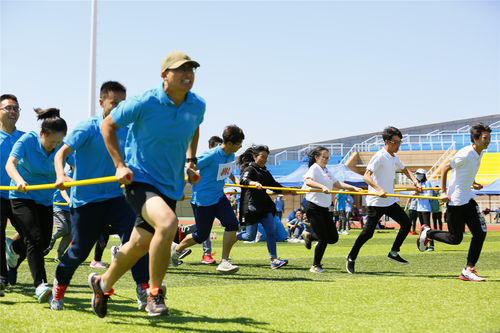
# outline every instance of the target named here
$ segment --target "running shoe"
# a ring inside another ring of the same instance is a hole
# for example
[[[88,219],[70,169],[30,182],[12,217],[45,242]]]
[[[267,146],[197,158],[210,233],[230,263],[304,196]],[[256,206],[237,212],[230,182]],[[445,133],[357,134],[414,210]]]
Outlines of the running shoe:
[[[101,268],[106,269],[108,268],[105,263],[104,263],[101,261],[92,260],[89,266],[93,268]]]
[[[10,267],[16,267],[18,262],[19,256],[19,255],[14,252],[12,244],[14,242],[11,238],[7,237],[5,247],[6,245],[6,254],[7,262]]]
[[[147,303],[146,310],[149,316],[169,316],[170,314],[168,307],[165,304],[165,294],[163,290],[159,288],[157,288],[149,293]]]
[[[278,269],[288,264],[288,260],[282,260],[279,258],[277,258],[271,262],[271,269]]]
[[[42,283],[38,285],[35,291],[35,293],[39,303],[44,303],[48,301],[51,294],[51,290],[47,283]]]
[[[434,250],[434,247],[430,246],[432,247],[428,247],[426,251],[431,252],[435,251]]]
[[[182,227],[181,225],[178,229],[179,237],[179,242],[183,242],[182,241],[186,236],[187,235],[182,232]]]
[[[209,255],[204,255],[201,262],[204,264],[212,264],[216,263],[215,258],[214,260],[211,254]]]
[[[189,247],[188,249],[184,249],[179,255],[179,260],[184,258],[191,254],[192,252],[192,251]]]
[[[325,273],[325,271],[323,270],[321,265],[314,265],[310,268],[310,272],[317,273]]]
[[[461,276],[460,274],[459,279],[465,281],[480,282],[484,282],[485,280],[484,278],[480,277],[477,275],[477,271],[473,268],[471,270],[467,270],[465,267],[462,271]]]
[[[5,295],[5,288],[7,284],[6,280],[0,279],[0,297],[4,297]]]
[[[171,264],[173,267],[177,267],[179,264],[179,259],[180,253],[177,253],[176,248],[178,244],[174,242],[172,242],[171,249]]]
[[[306,249],[310,250],[311,248],[311,241],[308,237],[308,233],[305,231],[303,231],[302,235]]]
[[[349,274],[355,274],[355,260],[352,260],[349,255],[346,258],[346,269]]]
[[[226,260],[222,260],[218,266],[216,270],[219,272],[223,273],[228,274],[236,273],[239,269],[239,267],[230,263],[230,262]]]
[[[91,273],[88,278],[88,282],[91,289],[92,289],[93,293],[91,304],[93,310],[96,315],[101,318],[105,317],[107,313],[107,303],[109,298],[114,292],[113,288],[108,292],[104,292],[101,287],[101,276],[95,273]]]
[[[398,254],[394,255],[390,252],[389,251],[388,258],[388,259],[393,260],[401,264],[409,264],[409,262],[405,260]]]
[[[113,262],[116,255],[119,250],[119,247],[115,246],[112,246],[110,250],[111,252],[111,262]]]
[[[150,285],[146,283],[142,283],[136,286],[136,296],[139,310],[143,310],[146,308],[148,301],[149,289]]]
[[[52,250],[54,245],[56,241],[57,240],[53,237],[52,237],[48,247],[44,250],[43,254],[44,256],[48,255],[51,250]]]
[[[64,304],[64,300],[63,298],[65,293],[68,286],[69,285],[59,285],[57,279],[54,279],[53,287],[52,292],[49,299],[50,307],[53,310],[62,310]]]
[[[427,245],[430,239],[427,237],[427,233],[430,229],[430,227],[426,225],[423,225],[421,229],[420,234],[417,240],[417,246],[419,250],[419,251],[423,252],[427,249]]]

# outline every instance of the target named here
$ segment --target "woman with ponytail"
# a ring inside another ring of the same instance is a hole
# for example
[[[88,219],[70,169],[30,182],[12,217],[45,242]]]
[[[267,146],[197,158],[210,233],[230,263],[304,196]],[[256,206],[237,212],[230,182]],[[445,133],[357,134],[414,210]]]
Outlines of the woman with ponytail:
[[[282,187],[272,176],[265,166],[269,153],[269,147],[262,145],[253,145],[237,158],[241,171],[240,185],[246,185],[255,186],[255,188],[242,188],[242,193],[240,199],[240,224],[247,227],[245,231],[237,234],[237,239],[246,241],[255,239],[258,227],[258,223],[261,223],[267,235],[267,245],[271,262],[271,269],[277,269],[287,264],[288,260],[282,260],[277,257],[276,242],[276,234],[274,218],[276,211],[275,205],[273,201],[262,187],[264,186],[277,187]],[[282,193],[278,189],[273,192]]]
[[[54,167],[54,157],[61,145],[67,131],[67,124],[59,115],[59,110],[54,108],[44,109],[35,109],[39,120],[43,120],[40,132],[32,131],[25,134],[15,143],[6,164],[6,170],[11,179],[11,186],[17,187],[17,191],[10,191],[9,196],[14,216],[22,230],[27,248],[27,259],[34,282],[35,293],[40,303],[47,301],[51,292],[47,282],[43,253],[50,243],[53,225],[52,206],[54,189],[30,191],[25,190],[27,185],[34,185],[54,183],[56,179],[56,175]]]
[[[362,189],[339,181],[330,173],[326,167],[330,158],[328,149],[319,145],[309,153],[309,169],[304,176],[305,182],[303,188],[308,189],[320,189],[324,193],[314,192],[308,192],[306,195],[307,202],[305,208],[307,216],[315,233],[304,232],[303,236],[306,248],[311,250],[311,241],[316,240],[318,241],[315,251],[313,265],[309,270],[314,273],[324,273],[321,262],[325,251],[328,244],[335,244],[338,240],[338,233],[328,208],[332,201],[331,192],[334,187],[351,191],[359,191]]]

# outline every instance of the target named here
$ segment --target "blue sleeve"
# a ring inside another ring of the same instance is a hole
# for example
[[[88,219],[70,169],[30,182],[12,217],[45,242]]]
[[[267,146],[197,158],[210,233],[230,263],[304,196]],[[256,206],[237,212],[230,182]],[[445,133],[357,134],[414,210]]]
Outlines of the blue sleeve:
[[[200,169],[202,169],[206,167],[210,164],[212,154],[210,153],[211,149],[209,151],[205,151],[203,154],[198,157],[197,158],[197,162],[196,166]]]
[[[88,142],[91,138],[88,122],[86,121],[77,125],[75,129],[65,138],[63,142],[70,147],[73,151],[77,150]]]
[[[116,108],[111,111],[110,115],[114,123],[119,127],[125,127],[139,119],[142,108],[139,102],[136,98],[131,98],[124,101],[120,102]]]
[[[27,134],[25,134],[15,143],[10,153],[10,156],[12,156],[18,159],[19,159],[23,158],[26,154],[26,143],[28,142],[25,142],[28,138]]]

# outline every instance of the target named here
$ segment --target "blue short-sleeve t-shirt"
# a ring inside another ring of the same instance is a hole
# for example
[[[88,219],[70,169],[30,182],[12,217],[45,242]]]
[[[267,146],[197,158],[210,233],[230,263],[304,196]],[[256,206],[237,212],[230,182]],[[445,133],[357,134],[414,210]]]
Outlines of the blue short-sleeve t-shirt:
[[[2,186],[10,186],[11,180],[6,171],[5,166],[7,161],[9,157],[14,144],[25,132],[20,131],[15,129],[13,133],[9,134],[1,130],[0,131],[0,184]],[[9,191],[0,191],[0,196],[5,199],[9,200]]]
[[[197,158],[198,159],[197,166],[201,176],[200,180],[193,188],[191,203],[201,206],[208,206],[216,204],[224,194],[223,187],[224,189],[225,179],[231,175],[235,168],[234,157],[235,159],[235,154],[231,153],[227,156],[219,144],[218,146],[207,151]]]
[[[187,93],[185,101],[178,107],[169,99],[164,90],[163,83],[157,88],[149,90],[142,94],[128,98],[111,111],[110,115],[117,127],[125,127],[133,123],[127,137],[127,142],[125,164],[134,172],[134,181],[147,183],[156,187],[161,193],[174,200],[180,200],[183,194],[184,182],[184,169],[187,148],[196,130],[203,120],[206,107],[205,102],[202,98],[191,92]]]
[[[340,194],[336,194],[335,198],[337,199],[337,208],[336,206],[337,211],[341,211],[341,210],[345,211],[346,209],[346,202],[347,196],[346,194],[342,194],[338,193]]]
[[[17,170],[26,183],[30,185],[38,185],[55,183],[56,177],[56,173],[54,167],[54,156],[63,144],[58,147],[49,155],[46,154],[41,143],[41,138],[38,132],[32,131],[25,134],[15,143],[10,155],[18,159]],[[51,206],[53,201],[53,194],[56,189],[50,189],[46,190],[35,190],[24,193],[14,190],[9,192],[9,199],[29,199],[33,200],[38,204],[47,206]],[[12,179],[10,186],[17,186]]]
[[[418,199],[417,205],[417,209],[415,209],[419,212],[431,212],[432,210],[431,206],[430,199],[420,198],[422,199]],[[423,191],[422,196],[432,197],[433,195],[433,191],[431,190],[425,190],[427,191]],[[425,182],[420,185],[424,188],[431,188],[432,184],[428,181]]]
[[[61,194],[61,192],[58,188],[54,193],[53,198],[53,204],[54,202],[53,209],[54,211],[61,210],[66,211],[70,211],[69,205],[64,205],[67,203],[66,201]],[[69,169],[66,173],[71,179],[73,176],[72,171],[70,170]],[[70,196],[70,194],[73,188],[77,187],[73,187],[69,189],[68,188],[67,192]],[[55,205],[57,204],[64,204],[62,205]]]
[[[101,177],[114,176],[116,172],[114,163],[108,152],[103,139],[100,127],[104,119],[102,114],[89,118],[83,121],[65,138],[64,143],[73,149],[75,170],[73,181],[97,178]],[[76,208],[80,207],[91,202],[98,202],[117,197],[123,196],[123,191],[118,182],[112,182],[110,183],[98,184],[87,186],[75,186],[71,192],[71,199],[70,206]],[[126,140],[128,127],[118,129],[117,134],[116,132],[121,153],[124,154]]]

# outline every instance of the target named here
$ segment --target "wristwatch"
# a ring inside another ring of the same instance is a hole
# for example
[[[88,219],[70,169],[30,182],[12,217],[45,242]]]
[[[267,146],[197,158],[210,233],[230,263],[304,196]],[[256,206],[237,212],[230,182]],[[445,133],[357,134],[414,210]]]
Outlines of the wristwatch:
[[[192,157],[194,158],[187,158],[186,161],[188,163],[193,162],[191,163],[197,164],[197,157]]]

